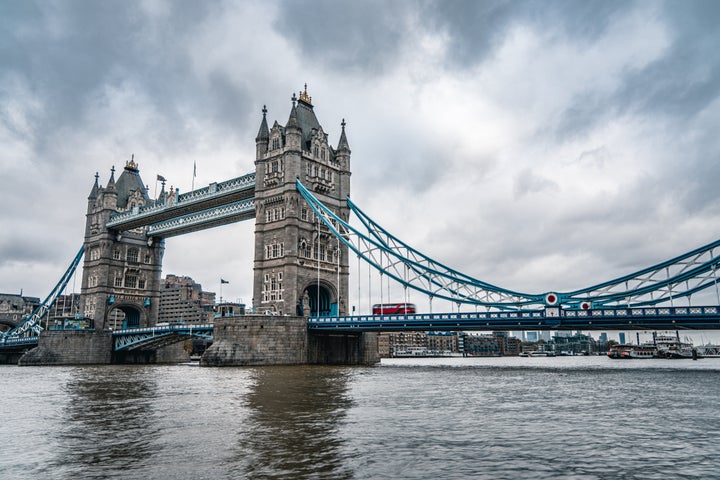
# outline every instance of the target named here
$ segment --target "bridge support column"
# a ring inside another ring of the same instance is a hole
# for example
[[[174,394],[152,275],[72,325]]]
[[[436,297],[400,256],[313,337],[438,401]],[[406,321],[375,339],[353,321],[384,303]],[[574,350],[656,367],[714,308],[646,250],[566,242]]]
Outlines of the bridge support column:
[[[200,366],[242,366],[265,365],[288,365],[307,364],[307,320],[302,317],[258,315],[248,315],[239,317],[217,317],[214,322],[213,343],[204,353],[200,362]]]
[[[41,331],[38,346],[24,354],[19,360],[18,365],[25,366],[60,365],[99,364],[111,364],[113,340],[111,331],[62,330],[54,331]]]
[[[377,333],[366,333],[352,334],[348,333],[328,334],[309,334],[308,358],[310,364],[345,365],[368,365],[375,364],[380,362],[377,339]]]
[[[322,364],[365,365],[379,362],[377,343],[377,334],[369,333],[324,335],[308,333],[306,317],[290,316],[247,315],[240,317],[223,317],[215,319],[212,345],[206,350],[201,359],[200,366],[238,366]]]

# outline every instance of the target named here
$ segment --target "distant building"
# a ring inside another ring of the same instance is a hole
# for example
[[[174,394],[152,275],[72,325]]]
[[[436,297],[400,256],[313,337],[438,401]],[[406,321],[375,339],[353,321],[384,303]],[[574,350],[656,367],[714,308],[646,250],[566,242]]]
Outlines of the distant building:
[[[473,334],[464,336],[464,353],[471,356],[500,356],[500,348],[498,338],[491,334]]]
[[[0,330],[5,331],[15,327],[21,323],[26,315],[31,315],[35,309],[40,305],[40,298],[13,294],[0,293]]]
[[[456,332],[427,332],[427,349],[432,354],[441,354],[446,352],[450,352],[454,353],[458,351],[458,337]]]
[[[521,351],[522,340],[503,331],[496,331],[491,334],[469,335],[464,336],[464,351],[467,355],[474,356],[488,356],[519,355]]]
[[[588,335],[577,333],[571,336],[559,335],[554,336],[555,354],[566,353],[574,354],[587,353],[593,353],[597,350],[596,343],[593,338]]]
[[[412,350],[426,352],[425,355],[439,355],[458,352],[458,334],[455,332],[384,332],[378,335],[378,346],[380,357],[391,357]]]
[[[196,283],[191,277],[168,274],[161,283],[161,289],[160,304],[157,323],[172,322],[195,323],[212,323],[214,316],[215,293],[203,291],[201,285]]]
[[[232,302],[222,302],[217,305],[215,311],[216,316],[232,316],[245,315],[246,311],[246,305],[244,304]]]
[[[50,309],[48,313],[50,318],[70,318],[78,316],[80,313],[80,293],[73,293],[72,294],[62,295],[58,296],[52,307]]]

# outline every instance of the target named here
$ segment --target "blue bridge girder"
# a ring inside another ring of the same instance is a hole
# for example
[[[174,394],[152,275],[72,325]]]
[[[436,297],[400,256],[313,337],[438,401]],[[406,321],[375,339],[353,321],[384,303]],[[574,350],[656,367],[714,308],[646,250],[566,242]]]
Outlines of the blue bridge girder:
[[[21,350],[25,348],[31,348],[37,346],[39,341],[39,337],[37,334],[33,336],[23,336],[19,337],[15,336],[11,337],[7,337],[0,341],[0,351],[6,351]]]
[[[556,308],[518,311],[464,312],[391,315],[367,315],[338,317],[310,317],[308,323],[309,330],[315,332],[370,332],[417,331],[528,330],[693,330],[720,329],[720,306],[698,306],[696,307],[668,307],[614,308],[587,310],[564,310]]]
[[[119,330],[113,332],[113,351],[144,350],[153,350],[187,339],[194,337],[212,339],[213,335],[213,324],[178,324],[172,325],[154,327]]]
[[[114,230],[121,231],[129,230],[145,226],[151,226],[148,232],[148,236],[156,235],[166,237],[221,225],[254,217],[254,210],[250,211],[246,207],[247,203],[253,204],[255,188],[255,173],[253,172],[233,179],[217,183],[179,195],[176,199],[169,203],[148,205],[113,214],[106,226]],[[173,222],[180,219],[186,220]],[[151,233],[156,225],[155,231]]]
[[[661,263],[609,281],[574,291],[548,291],[544,293],[523,293],[499,287],[472,277],[445,265],[409,246],[380,226],[347,198],[347,205],[365,227],[367,234],[337,216],[332,209],[323,204],[298,179],[295,186],[329,232],[371,267],[405,287],[418,291],[430,297],[478,307],[518,312],[547,307],[562,307],[568,309],[639,307],[652,307],[670,304],[672,307],[679,299],[691,305],[692,296],[714,287],[717,299],[720,305],[720,279],[717,272],[720,267],[720,240],[711,243]]]

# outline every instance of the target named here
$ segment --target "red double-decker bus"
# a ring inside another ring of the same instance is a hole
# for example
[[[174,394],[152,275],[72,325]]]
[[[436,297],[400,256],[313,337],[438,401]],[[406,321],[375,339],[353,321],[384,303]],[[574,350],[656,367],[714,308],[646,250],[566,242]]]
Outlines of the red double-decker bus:
[[[373,315],[403,314],[412,314],[416,313],[416,308],[414,304],[408,303],[388,303],[386,304],[377,304],[373,305],[372,310]]]

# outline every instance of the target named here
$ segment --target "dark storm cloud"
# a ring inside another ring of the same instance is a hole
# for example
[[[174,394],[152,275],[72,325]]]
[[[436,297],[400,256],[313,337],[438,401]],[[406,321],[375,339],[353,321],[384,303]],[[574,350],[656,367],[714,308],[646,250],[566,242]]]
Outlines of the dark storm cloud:
[[[81,128],[98,103],[102,102],[104,89],[129,85],[139,89],[139,94],[150,100],[165,124],[155,126],[159,129],[181,130],[184,120],[179,113],[182,105],[207,122],[234,128],[247,117],[246,112],[236,107],[246,97],[220,74],[214,74],[207,83],[193,75],[186,49],[179,48],[218,4],[189,1],[170,2],[169,15],[156,18],[146,15],[135,2],[111,1],[72,1],[63,3],[58,7],[48,2],[5,2],[1,23],[8,41],[0,52],[4,75],[14,74],[43,105],[42,114],[33,117],[34,147],[39,157],[52,147],[53,133],[60,128]]]
[[[420,17],[429,29],[443,31],[449,37],[448,60],[457,68],[472,68],[494,54],[495,50],[504,40],[510,28],[522,24],[528,24],[535,27],[545,35],[561,36],[573,42],[591,42],[603,33],[621,7],[628,7],[629,2],[616,0],[577,1],[573,0],[551,2],[536,0],[523,1],[495,0],[487,1],[465,0],[446,1],[436,0],[421,3],[423,10]]]
[[[357,1],[337,0],[286,0],[280,7],[280,13],[275,25],[276,30],[287,37],[297,50],[303,61],[309,64],[322,64],[331,68],[344,69],[366,73],[380,73],[393,63],[396,58],[406,26],[404,22],[407,15],[407,7],[415,2],[388,2],[381,0]]]
[[[629,75],[615,100],[617,104],[626,105],[631,110],[646,114],[659,114],[670,115],[682,120],[701,111],[712,101],[717,98],[720,91],[720,56],[717,49],[720,44],[720,3],[713,1],[695,1],[691,2],[666,2],[663,18],[670,30],[673,42],[667,53],[644,68]]]
[[[669,2],[660,4],[662,14],[658,16],[669,32],[671,44],[663,55],[641,68],[626,70],[617,90],[601,94],[590,91],[580,92],[555,124],[555,135],[560,140],[584,134],[613,116],[622,115],[659,115],[678,123],[678,129],[691,117],[705,109],[720,93],[720,57],[717,53],[717,47],[720,43],[720,3],[713,1]],[[652,9],[645,12],[648,17],[653,15]],[[639,3],[646,7],[655,5]],[[570,2],[580,4],[584,2]]]

